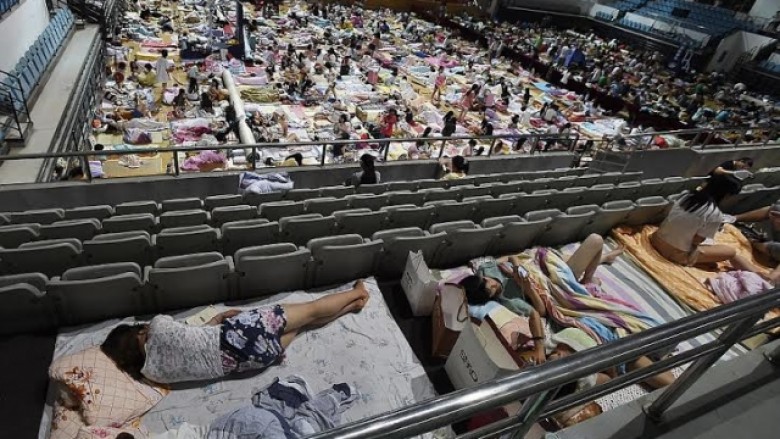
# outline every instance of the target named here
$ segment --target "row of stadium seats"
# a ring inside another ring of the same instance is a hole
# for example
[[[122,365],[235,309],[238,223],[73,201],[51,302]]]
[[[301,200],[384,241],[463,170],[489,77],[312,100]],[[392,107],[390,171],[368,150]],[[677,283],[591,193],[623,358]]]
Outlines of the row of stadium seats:
[[[2,17],[6,12],[10,11],[13,7],[14,6],[20,3],[20,0],[0,0],[0,17]]]
[[[18,78],[21,83],[21,90],[14,79],[9,76],[4,79],[1,89],[8,90],[12,93],[17,110],[21,110],[23,103],[27,101],[33,90],[40,82],[49,65],[65,41],[74,23],[74,17],[68,8],[62,8],[55,11],[47,27],[19,61],[10,73]],[[10,99],[10,96],[0,94],[0,98]],[[10,104],[1,102],[0,104]]]
[[[309,239],[305,246],[283,242],[243,248],[228,256],[212,251],[165,257],[142,269],[142,265],[134,262],[124,262],[69,268],[60,276],[49,276],[40,272],[30,272],[0,277],[0,333],[24,332],[61,325],[72,325],[114,317],[169,310],[225,301],[249,299],[284,291],[330,285],[375,274],[382,276],[399,276],[410,251],[421,251],[433,267],[451,267],[460,265],[477,256],[518,252],[536,244],[555,245],[566,243],[553,237],[559,234],[573,240],[583,239],[590,232],[605,234],[616,224],[638,224],[661,221],[671,203],[659,196],[653,202],[636,205],[630,201],[611,202],[601,206],[583,206],[571,208],[565,213],[558,211],[531,212],[524,217],[516,215],[485,219],[480,225],[468,220],[434,224],[426,231],[419,227],[401,228],[376,232],[369,240],[355,233]],[[39,268],[46,268],[53,260],[38,260]]]

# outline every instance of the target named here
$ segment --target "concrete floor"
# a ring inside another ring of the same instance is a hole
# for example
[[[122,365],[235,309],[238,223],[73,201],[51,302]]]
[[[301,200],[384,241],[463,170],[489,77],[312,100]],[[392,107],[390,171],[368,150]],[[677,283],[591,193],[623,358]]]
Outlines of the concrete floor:
[[[72,90],[83,67],[90,44],[99,29],[99,25],[88,25],[83,29],[75,31],[60,56],[31,111],[31,118],[34,123],[27,141],[24,147],[12,147],[9,155],[40,153],[48,152],[56,129],[62,116]],[[28,160],[10,161],[0,166],[0,184],[31,183],[35,180],[44,160]]]
[[[765,359],[762,352],[780,347],[779,340],[742,356],[719,364],[712,368],[681,397],[664,416],[664,421],[659,423],[652,422],[644,414],[641,408],[658,396],[657,392],[610,411],[604,414],[548,437],[560,439],[744,439],[777,439],[780,435],[780,364],[774,365]]]

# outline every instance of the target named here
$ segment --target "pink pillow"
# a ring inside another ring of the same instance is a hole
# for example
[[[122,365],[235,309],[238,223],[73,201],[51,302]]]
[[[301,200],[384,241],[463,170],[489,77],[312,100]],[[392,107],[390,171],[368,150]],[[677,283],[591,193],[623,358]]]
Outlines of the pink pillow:
[[[119,427],[140,416],[157,404],[168,391],[164,388],[154,386],[134,380],[119,368],[97,346],[77,353],[59,358],[50,367],[49,374],[51,379],[63,384],[71,394],[71,399],[75,401],[82,418],[87,426],[112,427]]]

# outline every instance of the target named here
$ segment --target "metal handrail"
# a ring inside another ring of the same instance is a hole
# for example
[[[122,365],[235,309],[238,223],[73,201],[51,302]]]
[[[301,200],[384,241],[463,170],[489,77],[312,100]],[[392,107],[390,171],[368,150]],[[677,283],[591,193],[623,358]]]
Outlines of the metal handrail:
[[[779,318],[754,327],[754,323],[767,311],[780,306],[780,288],[692,315],[567,357],[522,370],[510,376],[465,389],[314,435],[310,439],[395,439],[411,437],[437,429],[478,414],[510,403],[526,400],[522,411],[517,415],[462,436],[466,438],[486,437],[512,430],[518,438],[539,417],[548,416],[659,373],[697,358],[696,362],[671,386],[648,409],[654,420],[661,422],[660,415],[725,352],[735,343],[755,334],[755,327],[765,331],[780,324]],[[550,403],[554,395],[561,386],[594,373],[616,367],[646,355],[673,347],[682,342],[724,327],[729,327],[716,340],[643,369],[639,369],[590,390]]]

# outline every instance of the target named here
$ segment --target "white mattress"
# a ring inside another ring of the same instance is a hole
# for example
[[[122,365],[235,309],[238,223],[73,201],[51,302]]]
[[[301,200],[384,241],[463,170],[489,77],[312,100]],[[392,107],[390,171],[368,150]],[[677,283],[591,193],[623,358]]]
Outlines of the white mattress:
[[[246,374],[233,379],[174,386],[174,390],[149,412],[142,417],[142,425],[154,434],[177,428],[184,423],[203,425],[232,410],[250,404],[251,395],[277,378],[294,374],[304,377],[314,389],[324,389],[333,384],[344,382],[354,385],[360,393],[360,399],[342,415],[342,423],[355,421],[432,398],[435,394],[433,386],[390,313],[375,280],[371,278],[365,282],[372,298],[361,313],[347,315],[325,327],[303,333],[292,342],[281,365],[272,367],[259,374]],[[54,359],[100,343],[119,320],[62,331],[57,339]],[[350,284],[320,293],[297,292],[280,294],[267,299],[230,308],[249,308],[264,304],[308,301],[327,293],[350,289]],[[53,395],[50,389],[38,439],[47,439],[50,429]],[[174,315],[184,319],[203,308],[198,308]]]

